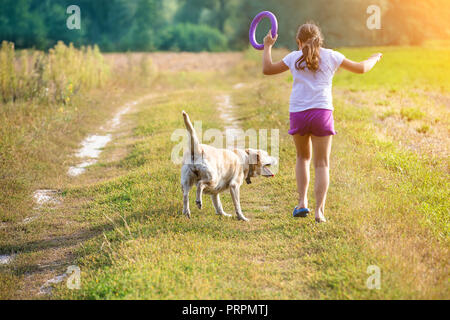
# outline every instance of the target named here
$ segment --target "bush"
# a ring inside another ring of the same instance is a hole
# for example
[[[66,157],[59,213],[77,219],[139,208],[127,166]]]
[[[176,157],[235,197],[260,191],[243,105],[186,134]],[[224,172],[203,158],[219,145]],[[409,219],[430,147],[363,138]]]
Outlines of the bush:
[[[227,41],[225,36],[218,30],[205,25],[196,25],[187,23],[185,24],[178,24],[166,27],[161,33],[159,48],[162,50],[199,52],[202,51],[212,51],[214,52],[227,50]]]
[[[108,66],[105,62],[97,46],[78,49],[74,48],[72,44],[67,46],[61,41],[47,54],[40,52],[30,53],[26,51],[21,51],[17,59],[13,43],[3,41],[0,51],[0,97],[3,103],[19,100],[27,100],[35,98],[41,98],[46,99],[50,102],[60,102],[69,103],[72,95],[79,90],[88,90],[95,87],[102,87],[110,75]]]

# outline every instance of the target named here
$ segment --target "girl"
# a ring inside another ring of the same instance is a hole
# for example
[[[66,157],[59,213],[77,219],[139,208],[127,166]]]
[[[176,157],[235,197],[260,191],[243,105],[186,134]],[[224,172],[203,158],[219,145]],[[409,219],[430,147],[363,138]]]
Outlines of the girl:
[[[291,52],[278,62],[272,63],[271,48],[277,39],[278,35],[272,38],[270,31],[264,39],[263,68],[263,74],[270,75],[281,73],[289,69],[293,76],[293,85],[290,100],[290,128],[289,132],[293,137],[297,154],[296,166],[295,170],[299,197],[298,203],[293,212],[293,217],[306,217],[310,211],[308,208],[307,191],[309,183],[309,169],[311,158],[311,150],[314,154],[315,180],[314,190],[316,199],[315,218],[316,222],[326,222],[324,214],[325,201],[329,182],[329,160],[331,148],[332,136],[336,134],[334,130],[332,95],[332,79],[336,70],[340,67],[355,73],[364,73],[370,71],[382,57],[382,53],[376,53],[366,60],[358,63],[345,58],[341,53],[328,49],[322,48],[323,38],[318,27],[312,23],[308,23],[299,27],[296,38],[299,50]]]

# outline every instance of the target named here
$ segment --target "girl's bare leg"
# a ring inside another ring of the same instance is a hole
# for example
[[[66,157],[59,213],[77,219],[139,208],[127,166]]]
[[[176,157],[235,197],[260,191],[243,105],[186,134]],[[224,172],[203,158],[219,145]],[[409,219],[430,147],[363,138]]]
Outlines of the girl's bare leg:
[[[310,175],[309,168],[310,170],[311,155],[311,138],[309,135],[301,136],[297,134],[292,136],[293,137],[297,152],[295,173],[296,171],[297,190],[299,195],[298,202],[298,208],[307,208],[308,204],[307,193],[309,182]]]
[[[311,136],[312,146],[314,155],[315,179],[315,192],[316,204],[315,215],[316,219],[320,222],[325,222],[324,211],[326,196],[329,184],[329,161],[331,150],[332,139],[332,135],[328,136],[320,137],[315,136]]]

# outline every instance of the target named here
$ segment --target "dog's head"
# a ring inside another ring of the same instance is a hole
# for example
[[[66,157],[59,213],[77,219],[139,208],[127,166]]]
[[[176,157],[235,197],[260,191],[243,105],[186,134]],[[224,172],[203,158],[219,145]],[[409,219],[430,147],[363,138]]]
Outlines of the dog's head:
[[[247,158],[249,169],[248,173],[246,177],[246,181],[249,185],[251,182],[250,178],[260,176],[269,177],[273,177],[274,175],[269,167],[277,164],[276,158],[270,156],[266,151],[262,150],[250,149],[245,149],[248,156]]]

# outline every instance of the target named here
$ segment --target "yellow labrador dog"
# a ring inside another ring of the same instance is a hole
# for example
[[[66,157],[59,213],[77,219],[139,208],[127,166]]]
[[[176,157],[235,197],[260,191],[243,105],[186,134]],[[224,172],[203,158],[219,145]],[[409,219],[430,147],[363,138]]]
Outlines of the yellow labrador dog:
[[[183,155],[183,163],[181,171],[181,184],[183,192],[183,213],[190,219],[189,196],[190,190],[194,184],[197,186],[196,203],[200,210],[202,207],[202,192],[210,194],[217,215],[232,216],[224,212],[219,198],[219,194],[229,188],[238,220],[249,221],[243,214],[240,205],[240,187],[245,179],[247,183],[251,183],[250,178],[261,175],[267,177],[273,177],[274,175],[268,167],[277,163],[274,157],[269,156],[267,152],[262,150],[248,149],[244,150],[238,149],[233,150],[223,149],[219,149],[203,144],[199,144],[197,136],[187,113],[183,111],[183,115],[185,124],[190,136],[190,145],[187,152]]]

